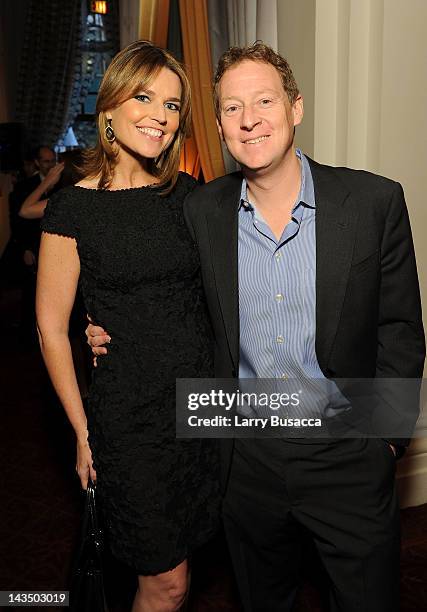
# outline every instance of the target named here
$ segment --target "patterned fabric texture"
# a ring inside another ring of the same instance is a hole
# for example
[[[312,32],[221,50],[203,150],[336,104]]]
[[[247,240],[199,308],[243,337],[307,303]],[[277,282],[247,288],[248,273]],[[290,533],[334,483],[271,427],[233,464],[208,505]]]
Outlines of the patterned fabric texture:
[[[67,127],[68,114],[73,86],[81,65],[79,44],[81,29],[81,0],[69,0],[65,2],[46,0],[30,0],[26,18],[24,44],[20,69],[17,103],[17,119],[24,124],[27,142],[33,146],[43,144],[54,146]]]

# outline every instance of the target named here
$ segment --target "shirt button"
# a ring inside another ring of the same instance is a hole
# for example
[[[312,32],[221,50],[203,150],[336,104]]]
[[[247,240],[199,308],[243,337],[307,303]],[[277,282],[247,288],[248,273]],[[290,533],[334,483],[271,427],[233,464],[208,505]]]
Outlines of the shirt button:
[[[283,294],[279,293],[278,292],[275,296],[275,300],[278,302],[282,302],[284,297]]]
[[[281,374],[280,378],[284,380],[288,378],[286,374],[282,373],[284,374]]]
[[[282,335],[278,335],[276,339],[276,341],[278,344],[282,344],[284,341],[284,337]]]
[[[281,256],[281,253],[280,252],[276,252],[275,255],[276,260],[280,260]]]

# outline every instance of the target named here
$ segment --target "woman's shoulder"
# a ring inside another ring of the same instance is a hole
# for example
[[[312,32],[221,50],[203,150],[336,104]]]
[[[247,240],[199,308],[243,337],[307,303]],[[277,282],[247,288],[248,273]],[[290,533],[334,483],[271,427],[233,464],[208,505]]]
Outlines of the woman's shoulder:
[[[51,194],[48,198],[48,209],[54,208],[56,209],[67,210],[73,207],[76,212],[80,209],[80,204],[84,207],[90,198],[91,188],[82,186],[83,180],[73,185],[69,185],[58,190]]]
[[[43,231],[68,235],[76,236],[77,230],[81,225],[82,218],[86,218],[91,206],[93,199],[93,195],[96,190],[96,180],[84,178],[74,185],[67,186],[60,189],[48,197],[48,201],[41,224]]]
[[[180,171],[178,175],[177,184],[176,182],[175,191],[178,196],[182,197],[193,191],[198,184],[197,180],[189,174],[185,172]]]
[[[193,188],[198,184],[197,180],[191,175],[187,172],[179,171],[178,176],[178,181],[179,181],[189,186],[193,186]]]
[[[74,185],[74,187],[78,187],[84,189],[91,189],[96,190],[98,189],[99,179],[95,177],[96,178],[88,178],[88,177],[82,179]]]
[[[41,229],[45,232],[59,234],[65,236],[76,238],[78,234],[78,218],[77,209],[78,199],[75,194],[76,190],[74,186],[67,186],[57,191],[49,197],[41,223]]]

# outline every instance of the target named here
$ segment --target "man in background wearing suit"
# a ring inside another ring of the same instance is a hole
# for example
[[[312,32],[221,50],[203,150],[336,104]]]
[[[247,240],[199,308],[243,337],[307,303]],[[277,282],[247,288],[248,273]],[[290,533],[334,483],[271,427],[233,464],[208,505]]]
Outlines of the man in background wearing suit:
[[[421,378],[425,353],[417,275],[409,222],[401,186],[393,181],[362,171],[330,167],[315,163],[294,147],[294,130],[303,118],[303,102],[288,63],[270,48],[258,42],[249,48],[232,48],[221,57],[216,74],[214,98],[219,131],[233,157],[240,163],[242,170],[196,189],[185,202],[186,219],[200,252],[204,285],[215,336],[216,374],[219,378],[334,379]],[[379,430],[371,436],[321,439],[301,438],[223,440],[222,471],[225,491],[224,523],[244,608],[248,612],[290,612],[299,580],[302,532],[311,534],[330,579],[331,609],[335,612],[391,612],[399,610],[399,513],[395,485],[395,457],[401,455],[409,442],[406,435],[384,439]],[[414,425],[418,408],[415,400],[395,407]],[[95,348],[106,340],[105,332],[93,326],[88,331],[89,343]],[[103,354],[106,349],[94,348],[94,354]]]

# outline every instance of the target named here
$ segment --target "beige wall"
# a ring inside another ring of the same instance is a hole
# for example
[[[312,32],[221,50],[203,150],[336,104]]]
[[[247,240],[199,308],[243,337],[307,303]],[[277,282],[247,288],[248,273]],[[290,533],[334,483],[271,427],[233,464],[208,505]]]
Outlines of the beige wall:
[[[296,144],[311,157],[314,153],[314,78],[315,56],[315,10],[316,0],[278,0],[277,6],[278,18],[278,50],[290,63],[300,90],[304,98],[305,113],[302,125],[297,128],[296,135]]]
[[[379,168],[382,173],[401,182],[404,188],[410,213],[416,250],[425,315],[427,315],[427,209],[426,186],[427,158],[427,2],[423,0],[409,0],[405,6],[398,0],[386,0],[384,15],[383,57],[384,56],[380,104],[381,106],[379,156]]]
[[[290,61],[305,97],[305,126],[297,133],[297,142],[319,162],[366,169],[400,181],[404,188],[413,231],[425,317],[427,323],[427,206],[425,194],[425,179],[427,168],[427,34],[427,2],[422,0],[352,0],[278,0],[278,48]],[[420,419],[417,429],[417,439],[412,443],[410,451],[398,466],[402,505],[414,505],[427,502],[427,416]],[[423,412],[427,413],[424,399]]]
[[[423,0],[409,0],[405,3],[395,0],[385,0],[384,9],[382,79],[380,97],[380,134],[378,152],[378,169],[383,174],[394,178],[403,184],[410,215],[416,251],[423,306],[425,325],[427,329],[427,208],[425,182],[427,167],[427,24],[427,2]],[[424,400],[423,405],[424,416],[418,426],[419,438],[412,446],[412,454],[404,460],[400,470],[402,476],[407,474],[408,478],[401,478],[402,491],[411,504],[427,502],[427,406]]]

